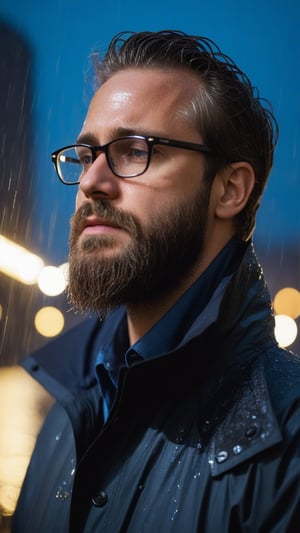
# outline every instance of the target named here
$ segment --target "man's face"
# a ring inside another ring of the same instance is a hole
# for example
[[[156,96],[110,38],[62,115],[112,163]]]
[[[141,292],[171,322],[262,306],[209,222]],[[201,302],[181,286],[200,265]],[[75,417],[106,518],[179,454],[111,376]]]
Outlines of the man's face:
[[[199,274],[199,265],[204,254],[211,215],[209,209],[209,186],[204,182],[205,160],[203,154],[173,147],[157,146],[154,150],[149,168],[142,176],[126,179],[115,176],[107,165],[105,155],[101,153],[82,179],[77,195],[76,212],[72,220],[70,243],[70,275],[69,296],[74,305],[84,311],[91,310],[101,314],[120,304],[132,306],[138,303],[156,300],[178,287],[190,284]],[[197,131],[180,112],[186,99],[199,89],[199,81],[192,75],[179,70],[161,71],[156,69],[128,70],[117,73],[100,88],[92,100],[80,137],[85,143],[101,145],[119,137],[130,134],[150,135],[199,143],[203,141]]]

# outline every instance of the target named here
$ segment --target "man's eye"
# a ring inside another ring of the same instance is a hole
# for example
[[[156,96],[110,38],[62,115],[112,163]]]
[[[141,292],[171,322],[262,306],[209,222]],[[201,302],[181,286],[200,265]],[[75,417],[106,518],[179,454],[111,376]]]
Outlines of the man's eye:
[[[134,159],[147,159],[147,150],[143,149],[139,147],[131,147],[128,151],[128,156]]]
[[[85,168],[91,165],[93,161],[92,155],[88,153],[86,154],[78,154],[78,158],[83,168]]]

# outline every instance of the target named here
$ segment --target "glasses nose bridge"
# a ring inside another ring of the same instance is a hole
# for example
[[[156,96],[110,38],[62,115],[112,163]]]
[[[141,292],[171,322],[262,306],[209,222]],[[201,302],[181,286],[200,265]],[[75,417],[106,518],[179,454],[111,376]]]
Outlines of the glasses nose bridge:
[[[79,190],[88,198],[99,196],[111,197],[112,198],[117,196],[118,192],[118,188],[117,184],[118,180],[113,178],[114,174],[109,163],[107,151],[108,147],[107,145],[102,146],[100,145],[89,145],[89,148],[92,155],[92,161],[87,170],[82,176],[79,182]]]
[[[104,153],[107,158],[107,153],[108,145],[90,145],[90,149],[92,153],[93,161],[95,161],[100,153]]]
[[[115,140],[109,142],[103,145],[91,146],[91,148],[93,156],[93,161],[94,163],[99,156],[99,155],[104,154],[106,163],[111,171],[115,176],[119,177],[119,175],[116,171],[114,163],[117,156],[114,154],[112,152],[114,146],[117,146],[119,139],[115,139]]]
[[[92,163],[94,164],[95,162],[101,154],[104,154],[106,163],[111,169],[110,157],[108,152],[110,143],[103,145],[90,145],[90,149],[92,154]]]

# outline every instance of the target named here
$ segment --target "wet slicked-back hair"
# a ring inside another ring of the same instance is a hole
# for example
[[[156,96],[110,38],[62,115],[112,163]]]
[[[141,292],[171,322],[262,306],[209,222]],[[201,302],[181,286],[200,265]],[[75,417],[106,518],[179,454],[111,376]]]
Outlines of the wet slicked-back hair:
[[[211,181],[215,174],[232,162],[245,161],[252,165],[255,175],[255,186],[246,206],[236,218],[236,237],[246,241],[252,234],[255,224],[255,214],[273,162],[274,150],[278,136],[278,126],[267,101],[261,99],[249,79],[228,56],[224,55],[216,44],[210,39],[186,34],[179,31],[168,30],[156,32],[121,32],[111,42],[103,60],[94,54],[94,65],[97,84],[101,85],[120,70],[150,68],[162,69],[179,68],[184,76],[184,71],[192,72],[199,76],[199,92],[192,98],[188,96],[181,111],[188,121],[194,124],[201,135],[204,143],[213,147],[213,154],[207,156],[207,175]]]

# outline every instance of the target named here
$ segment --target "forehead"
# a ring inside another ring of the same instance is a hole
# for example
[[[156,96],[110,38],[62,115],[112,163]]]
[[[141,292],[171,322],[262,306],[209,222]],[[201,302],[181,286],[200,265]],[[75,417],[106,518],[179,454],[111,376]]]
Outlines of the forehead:
[[[186,106],[201,87],[200,79],[194,73],[181,69],[173,69],[165,70],[149,68],[141,69],[126,69],[116,73],[98,89],[91,102],[83,129],[99,136],[101,130],[108,132],[120,129],[140,131],[147,133],[157,133],[161,134],[182,128],[195,130],[194,126],[187,119],[181,111]]]

